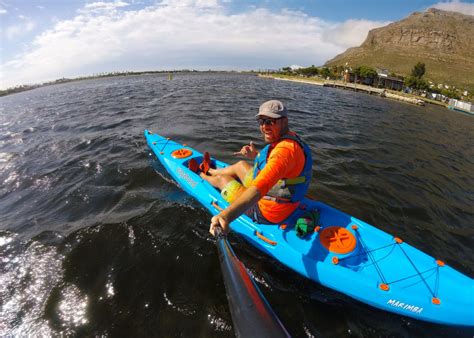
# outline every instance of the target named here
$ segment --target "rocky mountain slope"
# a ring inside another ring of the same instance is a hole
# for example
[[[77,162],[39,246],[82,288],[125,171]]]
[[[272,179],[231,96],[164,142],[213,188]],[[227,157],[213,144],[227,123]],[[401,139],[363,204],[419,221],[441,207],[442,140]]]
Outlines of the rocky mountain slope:
[[[424,62],[426,66],[425,78],[434,82],[451,85],[474,92],[474,16],[434,9],[429,9],[422,13],[416,12],[401,21],[395,22],[383,27],[371,30],[362,45],[358,47],[351,48],[327,62],[325,66],[344,65],[347,61],[351,67],[366,65],[388,70],[400,75],[409,75],[414,65],[418,62]]]

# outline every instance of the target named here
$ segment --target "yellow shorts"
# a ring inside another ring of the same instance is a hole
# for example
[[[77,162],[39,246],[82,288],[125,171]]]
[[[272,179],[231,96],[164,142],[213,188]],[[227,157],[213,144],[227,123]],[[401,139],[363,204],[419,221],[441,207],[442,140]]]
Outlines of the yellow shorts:
[[[236,180],[233,180],[227,183],[221,192],[222,197],[229,203],[231,203],[250,186],[253,180],[253,168],[252,167],[247,173],[242,183]]]

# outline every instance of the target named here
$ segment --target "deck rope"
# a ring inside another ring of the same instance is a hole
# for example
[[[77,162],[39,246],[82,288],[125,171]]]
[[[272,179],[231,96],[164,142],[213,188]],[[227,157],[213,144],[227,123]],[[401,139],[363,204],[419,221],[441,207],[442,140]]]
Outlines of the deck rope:
[[[380,267],[378,266],[377,262],[374,258],[371,253],[371,251],[367,250],[367,247],[365,243],[359,233],[358,229],[355,230],[358,235],[360,241],[363,249],[364,251],[371,260],[376,269],[376,270],[379,275],[379,276],[384,284],[387,284]]]
[[[391,246],[395,246],[397,244],[395,243],[390,243],[390,244],[377,248],[368,250],[358,254],[346,257],[340,258],[339,261],[342,261],[346,259],[349,259],[360,256],[365,255],[368,253],[374,252],[379,250],[384,249]]]
[[[402,281],[415,277],[419,276],[419,274],[417,273],[394,281],[388,282],[387,285],[394,284],[398,282]],[[422,272],[421,273],[421,274],[425,274],[433,270],[437,269],[437,277],[438,279],[439,272],[438,267],[435,267],[428,269]]]
[[[405,251],[401,245],[401,242],[399,246],[402,251],[417,273],[422,280],[425,285],[433,297],[436,297],[435,293],[433,292],[423,276]],[[438,273],[437,275],[439,275]]]
[[[362,246],[363,252],[349,257],[340,258],[340,261],[364,255],[367,255],[370,259],[383,283],[388,285],[403,281],[412,278],[419,276],[433,297],[437,297],[439,286],[439,265],[421,272],[418,269],[403,248],[399,246],[402,251],[417,273],[394,281],[387,282],[382,272],[382,270],[375,259],[372,254],[373,252],[397,245],[399,245],[402,243],[391,243],[378,248],[372,249],[369,250],[357,228],[356,232]],[[436,274],[435,289],[434,291],[431,289],[423,275],[436,269]]]
[[[165,141],[160,151],[161,152],[163,152],[164,149],[168,143],[170,139],[168,139],[170,138],[166,139],[166,143]]]

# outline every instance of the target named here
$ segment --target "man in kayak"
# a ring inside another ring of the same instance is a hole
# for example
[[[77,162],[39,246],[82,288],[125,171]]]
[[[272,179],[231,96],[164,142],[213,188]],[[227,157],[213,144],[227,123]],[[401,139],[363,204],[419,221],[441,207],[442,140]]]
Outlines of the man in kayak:
[[[246,161],[242,160],[228,167],[220,169],[213,169],[209,167],[210,159],[207,153],[201,167],[200,176],[214,186],[220,189],[223,197],[230,205],[211,219],[210,233],[214,234],[214,228],[219,225],[225,233],[229,233],[229,223],[244,213],[257,222],[263,224],[278,224],[284,221],[295,211],[307,192],[312,176],[312,161],[310,149],[295,133],[289,130],[288,121],[288,112],[285,106],[278,100],[271,100],[262,104],[256,117],[264,140],[267,144],[259,153],[252,142],[244,147],[235,155],[240,154],[254,161],[253,166]]]

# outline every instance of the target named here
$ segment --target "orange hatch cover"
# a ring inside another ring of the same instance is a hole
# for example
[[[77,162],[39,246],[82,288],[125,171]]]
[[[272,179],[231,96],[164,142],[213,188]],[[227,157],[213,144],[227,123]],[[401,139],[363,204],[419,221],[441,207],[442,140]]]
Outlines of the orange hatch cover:
[[[181,148],[172,152],[171,155],[174,158],[180,158],[178,159],[189,157],[191,154],[192,156],[192,151],[189,149],[185,148]]]
[[[356,238],[351,232],[344,228],[337,226],[332,226],[323,229],[320,233],[319,237],[322,245],[329,251],[335,253],[342,254],[346,254],[351,252],[355,249],[356,245]]]

